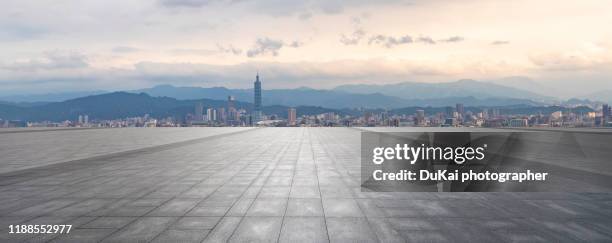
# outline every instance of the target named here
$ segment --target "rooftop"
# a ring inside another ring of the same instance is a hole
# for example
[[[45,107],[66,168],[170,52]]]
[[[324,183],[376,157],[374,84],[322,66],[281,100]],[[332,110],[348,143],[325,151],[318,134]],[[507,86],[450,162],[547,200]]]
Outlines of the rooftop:
[[[360,187],[360,130],[348,128],[120,128],[122,129],[0,130],[0,226],[7,230],[9,224],[73,224],[71,234],[0,234],[0,241],[74,241],[78,242],[95,241],[217,242],[221,241],[302,242],[413,242],[490,242],[539,241],[548,242],[571,241],[612,241],[612,193],[447,193],[427,192],[391,193],[361,192]],[[549,140],[557,134],[547,131],[537,139]],[[580,134],[575,141],[582,143],[593,140]],[[410,131],[404,128],[386,129],[370,128],[380,131]],[[592,168],[611,167],[604,164],[594,164]]]

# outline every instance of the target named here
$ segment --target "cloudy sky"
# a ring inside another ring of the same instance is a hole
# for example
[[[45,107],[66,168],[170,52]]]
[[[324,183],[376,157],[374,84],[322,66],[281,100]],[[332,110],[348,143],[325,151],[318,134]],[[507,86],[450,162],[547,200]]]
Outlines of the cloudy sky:
[[[258,70],[264,78],[264,88],[291,88],[305,86],[316,88],[328,88],[349,83],[446,82],[462,79],[490,81],[519,76],[534,80],[513,84],[511,78],[504,82],[508,85],[538,85],[553,95],[572,96],[612,88],[612,16],[609,12],[610,1],[587,0],[579,1],[492,1],[470,0],[465,1],[337,0],[129,0],[79,1],[57,0],[3,0],[0,16],[0,94],[19,93],[39,93],[84,90],[113,90],[143,88],[161,84],[188,86],[222,86],[238,88],[250,87],[254,75]]]

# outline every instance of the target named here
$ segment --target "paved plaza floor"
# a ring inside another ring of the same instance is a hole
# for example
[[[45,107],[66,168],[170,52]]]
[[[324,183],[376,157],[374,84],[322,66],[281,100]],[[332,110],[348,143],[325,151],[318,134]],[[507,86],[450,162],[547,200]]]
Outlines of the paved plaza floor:
[[[438,193],[434,192],[402,193],[384,193],[364,192],[360,191],[360,130],[347,128],[186,128],[180,129],[149,128],[140,130],[120,129],[71,130],[0,133],[0,242],[323,242],[612,242],[612,193]],[[69,234],[8,234],[9,225],[71,224],[73,228]]]

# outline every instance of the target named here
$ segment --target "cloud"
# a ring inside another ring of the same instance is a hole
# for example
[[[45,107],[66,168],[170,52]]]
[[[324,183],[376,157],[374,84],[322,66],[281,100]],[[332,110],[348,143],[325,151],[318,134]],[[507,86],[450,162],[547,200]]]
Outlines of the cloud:
[[[233,54],[234,55],[238,55],[242,54],[242,49],[237,48],[230,44],[228,47],[225,47],[220,44],[217,43],[217,48],[218,48],[220,52],[225,53]]]
[[[350,24],[353,26],[354,30],[351,34],[347,35],[343,33],[340,37],[340,43],[344,45],[355,45],[359,44],[361,40],[365,37],[366,33],[362,25],[364,21],[364,20],[369,18],[369,15],[366,13],[362,13],[362,14],[358,16],[354,16],[350,18]]]
[[[41,72],[19,71],[4,72],[0,68],[0,85],[12,85],[14,90],[30,91],[39,89],[64,91],[71,90],[93,90],[97,89],[114,90],[136,89],[161,84],[208,86],[221,86],[239,88],[250,87],[252,78],[258,70],[265,79],[266,87],[273,88],[287,88],[305,86],[316,88],[332,87],[343,84],[356,82],[370,83],[396,82],[419,77],[445,75],[449,70],[442,69],[442,67],[421,62],[403,61],[391,61],[383,59],[361,60],[344,60],[317,62],[302,61],[298,62],[268,62],[250,61],[228,65],[182,62],[140,62],[135,64],[130,68],[102,68],[88,67],[79,72],[64,70],[41,70]]]
[[[197,8],[205,6],[210,4],[214,2],[219,2],[221,1],[209,0],[159,0],[160,4],[167,7],[186,7]]]
[[[247,57],[254,57],[262,55],[267,55],[278,56],[280,50],[284,47],[298,48],[304,45],[302,42],[296,40],[288,43],[283,42],[285,41],[279,40],[271,39],[267,37],[263,38],[258,38],[255,43],[253,47],[247,51]]]
[[[117,46],[112,49],[112,52],[121,53],[128,53],[137,52],[141,50],[139,49],[134,47],[126,46]]]
[[[462,37],[458,36],[452,36],[454,37],[450,37],[445,39],[437,40],[440,42],[444,42],[451,43],[460,42],[466,40]]]
[[[433,45],[437,43],[434,39],[428,36],[422,36],[414,38],[409,35],[405,35],[397,37],[378,34],[379,35],[374,35],[369,38],[368,43],[370,45],[374,44],[383,46],[387,48],[392,48],[396,46],[401,45],[415,43],[420,43]],[[440,39],[439,42],[448,43],[455,43],[460,42],[466,40],[462,37],[458,36],[454,36],[444,39]]]
[[[310,12],[306,12],[299,14],[298,17],[300,20],[307,20],[312,18],[312,13]]]
[[[582,50],[573,50],[575,51],[539,53],[529,55],[529,60],[539,68],[545,71],[594,71],[609,70],[612,65],[612,59],[604,53],[600,53]]]
[[[189,86],[221,86],[233,88],[241,88],[250,87],[253,76],[258,70],[265,79],[265,86],[269,88],[293,88],[303,86],[315,88],[331,88],[339,85],[353,83],[366,83],[373,84],[394,83],[406,81],[431,82],[444,82],[466,78],[487,80],[506,73],[536,73],[546,71],[544,77],[551,77],[551,71],[539,67],[535,69],[521,69],[515,66],[505,66],[491,60],[477,60],[465,62],[464,57],[443,62],[433,61],[376,58],[362,60],[344,59],[329,61],[264,62],[258,61],[249,61],[233,64],[219,64],[184,62],[139,62],[130,67],[114,68],[91,67],[75,69],[40,69],[35,72],[29,69],[18,69],[8,70],[0,68],[0,84],[5,92],[9,90],[16,92],[31,92],[37,90],[58,91],[79,90],[120,90],[144,88],[160,84],[169,84]],[[598,65],[602,71],[589,76],[594,78],[611,77],[610,62],[584,62]],[[533,59],[543,65],[557,65],[556,55],[544,57],[534,55]],[[584,76],[579,72],[560,72],[558,76],[565,77],[570,75],[577,80]],[[600,84],[612,88],[612,84],[604,82]]]
[[[498,41],[500,40],[491,42],[491,45],[503,45],[511,43],[508,41]]]
[[[342,34],[340,38],[340,42],[345,45],[357,45],[365,35],[367,33],[362,29],[360,28],[356,30],[351,34],[349,35]]]
[[[430,76],[446,75],[453,71],[446,70],[439,66],[421,62],[403,61],[390,61],[382,59],[374,59],[370,60],[341,60],[321,62],[262,62],[252,61],[231,65],[217,65],[197,63],[174,63],[142,62],[135,65],[134,73],[138,74],[138,80],[147,80],[153,85],[161,83],[170,83],[184,85],[220,86],[231,87],[248,87],[251,83],[252,76],[258,71],[264,77],[266,87],[280,88],[306,86],[317,88],[329,87],[357,81],[366,83],[395,82],[409,78]]]
[[[433,40],[433,38],[426,36],[421,36],[415,39],[408,35],[401,36],[397,37],[383,35],[375,35],[370,37],[368,43],[370,45],[374,44],[381,45],[387,48],[391,48],[398,45],[408,44],[416,42],[427,44],[436,44],[436,41]],[[464,40],[464,38],[459,36],[455,36],[439,40],[439,42],[452,43],[460,42]]]
[[[343,0],[305,0],[301,1],[279,0],[159,0],[160,5],[165,7],[174,8],[180,7],[183,8],[203,8],[207,6],[218,4],[231,5],[229,4],[241,5],[241,7],[245,7],[254,13],[259,14],[266,14],[274,16],[288,16],[297,15],[302,19],[309,19],[314,13],[333,14],[344,13],[346,9],[357,8],[364,6],[380,5],[399,4],[411,2],[409,0],[381,0],[377,1],[363,0],[353,0],[349,1]],[[304,15],[305,12],[309,14]]]
[[[399,45],[413,43],[413,39],[411,36],[407,35],[399,37],[394,37],[381,35],[371,36],[368,42],[369,45],[373,44],[377,44],[385,46],[387,48],[391,48],[397,45]]]
[[[421,36],[416,39],[416,42],[419,42],[427,44],[436,44],[436,43],[431,37],[425,36]]]
[[[208,56],[216,54],[220,52],[219,50],[206,49],[182,48],[176,48],[178,49],[174,49],[170,50],[170,53],[177,55],[191,55]]]
[[[241,55],[243,51],[239,48],[237,48],[232,45],[225,46],[217,43],[215,48],[208,49],[188,48],[180,48],[172,49],[168,52],[172,53],[170,54],[191,56],[195,55],[200,56],[210,56],[220,54],[224,54]]]
[[[277,56],[279,51],[284,45],[283,41],[270,39],[266,37],[267,38],[259,38],[255,43],[254,47],[253,47],[247,51],[247,56],[250,57],[257,57],[255,56],[270,54],[274,56]]]
[[[8,64],[0,65],[0,68],[15,71],[33,71],[42,70],[65,69],[75,69],[84,68],[89,66],[86,56],[77,52],[71,52],[54,51],[50,52],[45,52],[42,57],[23,60],[19,60]]]
[[[303,43],[299,41],[294,41],[290,43],[289,46],[295,48],[297,48],[303,46],[304,43]]]

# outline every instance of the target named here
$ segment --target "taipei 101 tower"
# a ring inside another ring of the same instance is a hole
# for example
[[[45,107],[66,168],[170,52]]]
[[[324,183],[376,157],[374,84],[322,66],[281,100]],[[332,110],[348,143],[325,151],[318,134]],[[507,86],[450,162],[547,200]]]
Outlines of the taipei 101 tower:
[[[253,123],[256,123],[262,120],[263,115],[262,112],[262,102],[261,87],[261,83],[259,79],[259,74],[257,73],[255,82],[254,83],[254,100],[253,119]]]

